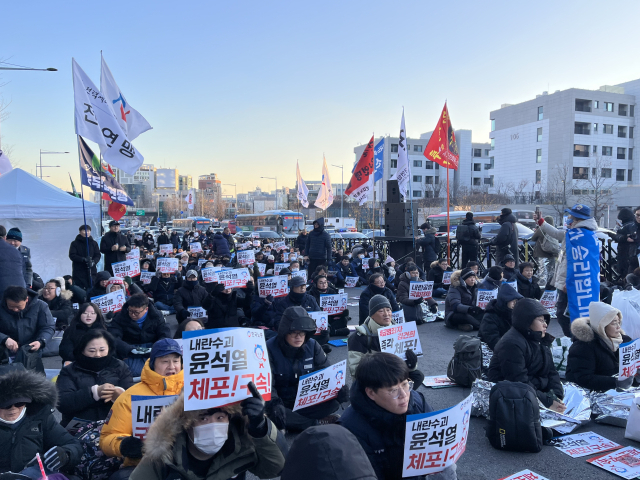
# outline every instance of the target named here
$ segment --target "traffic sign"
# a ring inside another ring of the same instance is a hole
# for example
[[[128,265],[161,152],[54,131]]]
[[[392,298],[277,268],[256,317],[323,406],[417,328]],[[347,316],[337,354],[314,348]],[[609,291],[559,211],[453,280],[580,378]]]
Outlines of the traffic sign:
[[[145,214],[145,210],[137,210],[136,213],[137,216],[144,216]]]

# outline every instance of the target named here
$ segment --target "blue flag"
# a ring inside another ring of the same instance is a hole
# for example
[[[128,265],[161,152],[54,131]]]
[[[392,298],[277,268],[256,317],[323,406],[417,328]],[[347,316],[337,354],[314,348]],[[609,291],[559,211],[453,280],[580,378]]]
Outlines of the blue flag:
[[[384,144],[384,139],[383,137],[374,148],[374,183],[383,178],[383,166]]]
[[[599,301],[600,287],[600,244],[595,232],[582,228],[567,229],[566,236],[566,251],[567,265],[566,288],[571,322],[580,317],[589,317],[589,303]]]

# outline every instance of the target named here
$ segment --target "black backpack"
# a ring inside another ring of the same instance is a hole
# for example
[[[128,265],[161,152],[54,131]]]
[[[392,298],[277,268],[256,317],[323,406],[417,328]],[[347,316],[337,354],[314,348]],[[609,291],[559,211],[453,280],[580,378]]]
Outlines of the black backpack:
[[[481,342],[479,338],[465,335],[461,335],[454,343],[454,355],[449,364],[447,370],[447,377],[458,385],[466,387],[470,387],[476,379],[481,377],[482,369],[482,355]]]
[[[538,453],[543,447],[543,431],[541,427],[540,414],[536,393],[531,386],[520,382],[501,381],[492,387],[489,400],[489,422],[486,428],[486,435],[493,447],[500,450]]]

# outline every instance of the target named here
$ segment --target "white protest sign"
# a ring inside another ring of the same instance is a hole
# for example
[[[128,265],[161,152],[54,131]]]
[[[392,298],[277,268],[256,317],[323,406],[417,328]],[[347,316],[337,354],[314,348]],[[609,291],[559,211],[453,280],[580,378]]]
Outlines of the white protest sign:
[[[445,271],[443,274],[442,283],[445,285],[450,285],[451,283],[451,276],[453,272],[451,271]]]
[[[198,259],[198,267],[201,268],[203,264],[205,264],[208,260],[203,258],[199,258],[201,259]]]
[[[405,323],[405,317],[403,309],[401,309],[395,312],[392,312],[392,320],[393,324],[400,324]]]
[[[277,275],[279,274],[282,269],[287,268],[289,267],[288,263],[275,263],[274,266],[274,274]]]
[[[259,240],[254,240],[253,242],[253,246],[256,247],[260,247],[260,245],[261,245]]]
[[[295,277],[302,277],[304,280],[306,284],[307,281],[307,271],[305,270],[300,270],[298,271],[293,271],[291,272],[292,278]]]
[[[406,351],[409,349],[413,350],[416,355],[422,355],[422,350],[416,324],[415,322],[406,322],[381,328],[378,330],[378,334],[381,350],[382,352],[391,353],[406,361]]]
[[[274,297],[279,297],[286,296],[289,292],[288,279],[286,275],[276,276],[262,277],[257,279],[259,295],[260,298],[265,298],[270,295]]]
[[[167,396],[145,396],[131,395],[131,402],[132,436],[136,437],[144,441],[149,428],[165,407],[171,405],[177,399],[177,395]]]
[[[629,342],[619,345],[619,379],[626,379],[635,376],[640,366],[640,338]]]
[[[202,247],[200,242],[189,243],[189,249],[191,253],[198,253],[203,251]]]
[[[346,359],[322,370],[301,376],[299,380],[298,389],[294,405],[292,411],[294,411],[324,402],[337,397],[339,391],[346,381]]]
[[[240,269],[222,270],[217,272],[218,282],[224,284],[226,288],[233,288],[237,287],[244,288],[251,277],[249,271],[245,268]]]
[[[625,479],[634,479],[640,476],[640,450],[633,447],[625,447],[608,454],[586,460],[590,463]]]
[[[492,290],[478,290],[477,295],[476,306],[481,307],[479,308],[485,309],[490,301],[497,298],[498,293],[498,289],[494,289]]]
[[[364,258],[366,259],[362,259],[361,266],[362,270],[365,271],[369,270],[369,266],[368,261],[364,261],[368,259]]]
[[[432,298],[432,294],[434,282],[432,281],[410,281],[409,299]]]
[[[464,452],[466,448],[469,426],[470,412],[473,399],[473,393],[459,404],[444,410],[422,414],[408,415],[405,432],[405,445],[402,477],[409,477],[434,474],[442,471],[457,461]]]
[[[456,386],[455,382],[451,381],[445,374],[441,376],[433,376],[425,377],[423,384],[425,387],[436,388],[450,387]]]
[[[250,381],[254,383],[265,401],[271,400],[271,372],[263,330],[242,328],[223,328],[215,329],[183,332],[185,404],[184,409],[188,411],[214,408],[241,401],[252,396],[247,386]]]
[[[238,264],[244,266],[248,265],[252,265],[255,261],[255,257],[254,252],[253,250],[246,250],[242,251],[238,251],[237,257],[238,259]]]
[[[77,303],[73,303],[72,306],[73,309],[75,310],[79,310],[79,304]]]
[[[549,480],[548,478],[531,471],[527,469],[528,470],[523,470],[517,473],[501,479],[499,480]]]
[[[130,250],[130,252],[126,254],[126,260],[140,260],[140,252],[139,248],[135,248]]]
[[[283,241],[279,241],[281,242],[274,242],[273,244],[273,248],[275,248],[278,252],[287,248],[285,242]]]
[[[140,265],[139,260],[132,259],[130,260],[126,260],[122,262],[113,263],[111,264],[113,271],[115,277],[124,279],[126,276],[133,277],[140,275]]]
[[[320,306],[322,311],[326,312],[330,315],[339,314],[343,312],[347,308],[348,294],[320,294]]]
[[[152,272],[144,271],[146,272],[141,272],[141,277],[140,279],[142,283],[146,285],[150,284],[151,281],[155,274],[156,273]]]
[[[311,318],[315,321],[316,325],[316,335],[321,333],[321,331],[328,329],[328,318],[329,314],[326,312],[311,312],[307,312]]]
[[[284,252],[282,255],[282,259],[284,262],[288,262],[289,260],[289,254],[288,252]]]
[[[157,258],[156,269],[162,273],[175,273],[178,269],[178,262],[179,262],[177,258]]]
[[[190,314],[190,318],[194,318],[196,319],[203,318],[207,316],[206,310],[204,308],[200,307],[188,307],[188,311]]]
[[[218,279],[215,267],[210,267],[212,268],[205,268],[201,269],[201,273],[203,278],[204,283],[211,283],[218,282]]]
[[[539,302],[551,313],[555,309],[557,301],[558,294],[557,290],[549,291],[551,290],[545,290]]]
[[[266,264],[262,263],[257,263],[259,271],[259,275],[262,276],[264,276],[266,272]]]
[[[106,314],[110,312],[119,312],[122,308],[126,300],[124,290],[117,290],[102,296],[92,297],[91,302],[97,305],[100,309],[103,314]]]
[[[357,286],[356,285],[359,279],[359,277],[355,276],[347,276],[345,279],[345,287],[349,288],[353,288]]]
[[[160,245],[159,246],[159,253],[172,253],[173,251],[173,245],[171,244],[162,244]]]
[[[593,432],[586,432],[582,433],[574,434],[553,438],[552,445],[559,450],[573,458],[581,457],[619,448],[622,446]]]

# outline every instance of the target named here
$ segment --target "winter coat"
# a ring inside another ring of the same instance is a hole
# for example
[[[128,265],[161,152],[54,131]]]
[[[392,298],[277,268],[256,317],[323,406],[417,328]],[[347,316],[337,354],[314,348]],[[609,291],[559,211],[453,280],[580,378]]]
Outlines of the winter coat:
[[[170,235],[169,243],[171,243],[172,244],[174,249],[178,249],[180,245],[180,239],[179,235],[175,232],[172,232],[171,237]]]
[[[519,270],[516,268],[508,268],[502,264],[503,268],[503,282],[512,282],[516,280],[516,276]]]
[[[144,291],[152,294],[154,301],[158,301],[168,305],[172,305],[175,294],[182,284],[181,277],[177,277],[172,275],[166,279],[159,276],[152,277],[151,282],[143,288]]]
[[[303,307],[307,312],[312,311],[317,312],[321,310],[314,297],[307,293],[304,294],[301,301],[294,300],[290,292],[287,296],[276,298],[273,304],[274,317],[273,318],[273,327],[277,330],[284,312],[288,307],[297,306]]]
[[[27,286],[33,286],[33,272],[31,258],[31,253],[29,248],[21,244],[17,249],[19,253],[23,256],[25,264],[24,279]]]
[[[322,260],[328,263],[331,259],[332,244],[330,234],[324,230],[324,218],[320,217],[314,221],[319,224],[319,228],[315,228],[307,234],[307,237],[304,249],[305,251],[305,256],[309,257],[310,260]]]
[[[422,250],[423,263],[426,264],[433,262],[439,258],[440,250],[440,244],[439,240],[435,235],[437,231],[433,226],[427,230],[424,236],[419,238],[416,242],[416,247]]]
[[[617,256],[619,269],[621,275],[625,275],[629,270],[630,259],[638,254],[638,247],[640,243],[640,236],[638,231],[640,226],[635,220],[633,212],[629,209],[623,207],[618,214],[618,219],[622,222],[622,226],[616,230],[616,234],[612,238],[618,245]],[[626,239],[635,237],[635,242],[628,242]]]
[[[63,362],[75,360],[74,350],[79,343],[82,337],[92,329],[106,330],[96,321],[90,327],[80,321],[78,321],[64,330],[63,336],[59,348],[59,354]]]
[[[369,302],[374,295],[379,294],[384,296],[389,300],[393,312],[400,310],[400,307],[396,301],[396,297],[390,289],[385,287],[381,288],[374,285],[369,285],[361,292],[359,302],[359,319],[361,323],[369,316]]]
[[[24,370],[17,367],[9,367],[0,377],[0,401],[23,396],[31,398],[32,402],[27,405],[25,415],[20,422],[11,426],[0,421],[0,447],[3,453],[0,457],[0,473],[22,471],[35,457],[38,452],[42,458],[49,449],[57,446],[61,447],[69,457],[68,467],[73,467],[79,462],[83,451],[80,441],[75,438],[60,425],[56,419],[54,413],[58,399],[58,395],[55,385],[40,374]]]
[[[501,215],[498,220],[501,226],[496,236],[491,240],[491,244],[496,246],[496,263],[500,264],[505,255],[510,254],[514,256],[516,267],[519,264],[518,235],[516,223],[517,219],[512,213],[507,215]]]
[[[116,338],[116,356],[119,358],[127,358],[134,347],[138,345],[152,344],[161,339],[166,338],[171,338],[170,329],[163,316],[156,308],[153,303],[149,303],[147,315],[140,328],[135,320],[131,319],[128,312],[129,306],[127,301],[124,305],[121,311],[117,313],[108,326],[108,331]]]
[[[42,349],[53,336],[55,323],[46,303],[37,298],[37,294],[28,289],[28,301],[24,310],[18,313],[15,313],[8,310],[5,299],[0,302],[0,345],[4,345],[7,339],[10,338],[17,342],[20,347],[35,341],[39,341],[43,344]]]
[[[26,264],[24,258],[17,249],[5,241],[0,240],[0,296],[8,286],[19,286],[24,287],[26,286],[25,279]]]
[[[207,329],[215,328],[240,327],[240,320],[245,315],[239,315],[239,311],[242,312],[246,309],[250,309],[251,293],[240,292],[234,289],[231,293],[225,294],[220,288],[210,295],[205,301],[203,305],[207,310],[207,315],[208,319],[205,325]]]
[[[301,255],[305,255],[304,251],[306,247],[307,235],[299,234],[297,238],[296,239],[294,246],[295,248],[299,249]]]
[[[74,284],[73,284],[66,287],[67,290],[70,291],[72,295],[70,301],[72,304],[72,309],[75,302],[78,306],[85,302],[87,298],[87,292],[82,288]]]
[[[534,275],[530,281],[519,272],[516,273],[517,288],[519,293],[525,298],[530,298],[538,300],[542,297],[542,290],[539,285],[539,279],[536,277]]]
[[[337,270],[336,277],[338,282],[345,283],[347,276],[356,277],[358,276],[352,264],[350,263],[345,266],[340,262],[336,263]]]
[[[462,246],[478,246],[481,237],[479,229],[475,222],[472,220],[464,219],[462,224],[457,227],[456,232],[456,239],[458,244]]]
[[[429,272],[427,278],[428,281],[434,281],[433,289],[441,288],[448,289],[450,285],[443,284],[443,276],[445,271],[439,265],[437,261],[431,263]],[[453,268],[448,267],[446,271],[451,272]]]
[[[212,249],[213,253],[217,256],[223,256],[230,257],[231,253],[229,248],[229,244],[226,238],[220,233],[216,233],[213,238],[213,244]]]
[[[184,411],[184,398],[182,393],[176,401],[161,414],[149,429],[144,446],[144,457],[129,478],[133,480],[164,480],[170,478],[179,478],[191,480],[227,480],[249,471],[260,478],[270,478],[277,477],[285,464],[285,458],[277,443],[278,429],[267,419],[267,434],[260,438],[251,437],[246,431],[245,420],[242,416],[239,404],[232,404],[221,408],[230,416],[227,440],[219,451],[214,456],[206,476],[201,477],[188,468],[189,462],[186,457],[187,447],[187,431],[193,427],[203,410]]]
[[[339,293],[337,288],[333,284],[329,283],[326,292],[321,292],[314,283],[309,289],[308,292],[312,297],[313,296],[319,306],[321,304],[320,299],[321,295],[329,294],[331,295]],[[339,314],[329,315],[330,322],[344,314],[344,312]]]
[[[56,382],[60,398],[58,409],[62,414],[62,425],[66,426],[74,417],[85,420],[98,421],[106,418],[112,406],[112,402],[106,402],[101,399],[95,400],[92,390],[93,386],[108,383],[126,390],[134,384],[130,371],[125,363],[111,356],[111,363],[100,371],[94,371],[83,368],[78,364],[82,361],[76,361],[62,368]]]
[[[159,245],[162,245],[171,244],[173,245],[169,237],[166,233],[163,233],[159,235],[157,239],[158,250],[159,252]]]
[[[547,252],[542,249],[542,245],[544,240],[544,235],[542,230],[538,227],[528,242],[535,242],[535,246],[532,255],[536,258],[545,258],[549,259],[556,257],[551,253]]]
[[[478,290],[493,290],[497,289],[503,284],[501,280],[496,280],[492,278],[487,275],[478,285]]]
[[[478,337],[493,350],[500,339],[511,327],[512,323],[512,310],[507,307],[508,303],[513,300],[518,300],[524,297],[508,285],[502,285],[498,293],[498,297],[490,301],[486,308],[479,330]]]
[[[131,246],[127,237],[119,232],[112,232],[110,231],[102,237],[100,244],[100,251],[104,256],[104,270],[112,272],[111,264],[127,260],[126,259],[126,253],[130,252]],[[127,250],[123,251],[118,250],[114,251],[111,250],[116,243],[120,247],[125,246]]]
[[[251,324],[254,326],[265,326],[271,329],[275,328],[274,321],[275,314],[273,308],[273,303],[269,304],[267,303],[265,298],[261,298],[256,294],[252,294],[251,313]]]
[[[99,447],[106,456],[113,457],[122,457],[120,450],[121,441],[126,437],[132,436],[131,396],[135,395],[146,396],[156,396],[179,395],[184,386],[183,370],[172,376],[162,376],[151,369],[147,360],[142,370],[140,383],[135,384],[118,397],[113,406],[101,431]],[[138,465],[139,459],[124,457],[124,467]]]
[[[72,262],[72,276],[74,280],[74,284],[76,284],[82,288],[89,288],[91,284],[89,273],[94,279],[97,272],[97,265],[101,258],[100,248],[95,240],[91,237],[87,238],[77,235],[74,241],[70,245],[68,257]],[[86,260],[90,258],[92,265],[90,269]],[[87,241],[88,240],[89,253],[87,256]]]
[[[38,293],[38,298],[48,306],[51,315],[54,319],[57,330],[58,328],[64,326],[65,327],[69,325],[75,314],[70,300],[72,299],[73,293],[62,289],[60,295],[55,297],[50,301],[45,300],[43,297],[43,292],[41,289]]]
[[[183,311],[188,309],[188,307],[202,307],[206,299],[209,294],[205,288],[199,284],[196,284],[192,289],[183,283],[183,286],[179,288],[174,295],[173,300],[173,305],[176,312],[176,316],[180,321],[186,319],[188,315]]]
[[[457,270],[451,275],[451,284],[445,302],[445,322],[449,323],[449,319],[456,313],[468,314],[470,307],[475,306],[477,294],[477,286],[469,287],[465,282],[460,279],[461,271]]]

